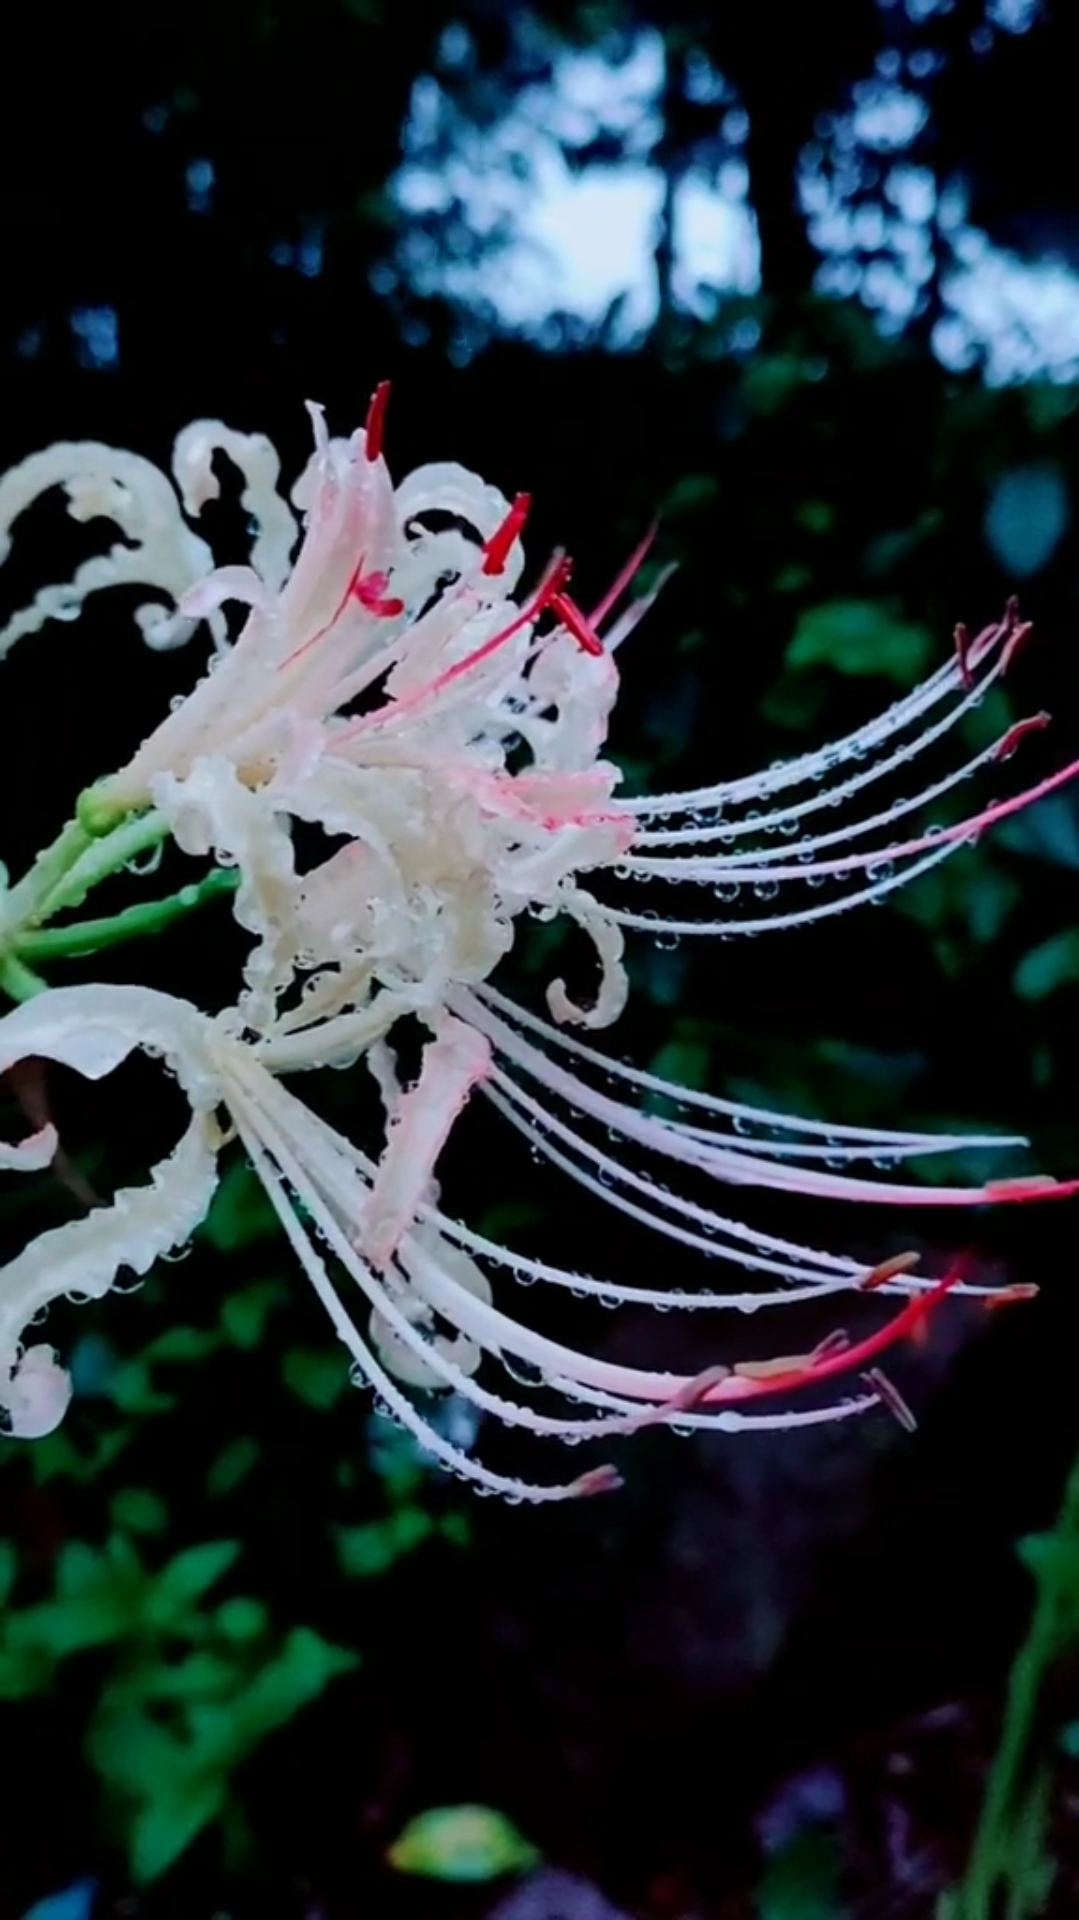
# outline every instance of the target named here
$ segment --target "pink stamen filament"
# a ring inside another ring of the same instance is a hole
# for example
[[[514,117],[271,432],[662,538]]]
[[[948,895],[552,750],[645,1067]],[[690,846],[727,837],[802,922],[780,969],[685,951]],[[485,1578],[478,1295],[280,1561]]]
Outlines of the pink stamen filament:
[[[601,642],[592,629],[587,618],[570,598],[563,593],[557,592],[549,597],[548,604],[550,610],[584,650],[594,657],[601,657],[604,650]]]
[[[635,576],[654,543],[658,530],[658,522],[653,522],[616,577],[603,597],[587,616],[589,625],[593,628],[597,628],[616,603]]]
[[[517,493],[508,513],[499,527],[483,546],[484,558],[482,573],[489,576],[500,574],[504,570],[510,551],[522,531],[531,508],[532,498],[528,492]]]
[[[729,859],[660,858],[636,859],[628,863],[633,870],[666,873],[672,880],[715,871],[720,876],[728,872],[742,884],[757,881],[804,880],[807,876],[834,877],[914,857],[925,852],[974,839],[983,830],[1040,800],[1079,775],[1078,759],[1032,787],[1004,801],[993,804],[952,826],[905,842],[879,847],[836,860],[797,865],[763,864],[756,870],[745,855]],[[1009,737],[1017,744],[1016,735],[1029,730],[1029,723],[1019,723]]]

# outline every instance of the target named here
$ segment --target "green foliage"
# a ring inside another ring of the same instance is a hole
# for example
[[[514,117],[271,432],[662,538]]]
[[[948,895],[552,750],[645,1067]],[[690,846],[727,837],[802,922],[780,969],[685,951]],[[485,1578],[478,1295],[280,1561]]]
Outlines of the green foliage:
[[[933,656],[934,637],[924,625],[903,619],[876,601],[842,600],[809,608],[801,615],[784,661],[787,669],[797,672],[824,666],[851,677],[879,676],[907,688],[924,674]]]
[[[1002,1731],[990,1775],[969,1864],[961,1887],[948,1899],[940,1920],[992,1920],[1001,1912],[1011,1920],[1036,1920],[1044,1913],[1056,1873],[1047,1838],[1053,1761],[1057,1750],[1068,1751],[1075,1732],[1069,1724],[1052,1731],[1048,1689],[1057,1667],[1072,1656],[1079,1637],[1079,1462],[1073,1464],[1056,1524],[1050,1532],[1028,1537],[1019,1543],[1019,1555],[1035,1581],[1035,1604],[1028,1634],[1015,1660],[1009,1680]]]
[[[1079,929],[1067,928],[1030,950],[1016,968],[1013,978],[1016,993],[1025,1000],[1038,1001],[1079,979]]]

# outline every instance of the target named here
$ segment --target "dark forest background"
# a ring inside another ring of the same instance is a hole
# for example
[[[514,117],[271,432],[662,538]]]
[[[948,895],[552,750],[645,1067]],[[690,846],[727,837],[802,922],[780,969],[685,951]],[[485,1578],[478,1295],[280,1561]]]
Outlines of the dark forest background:
[[[795,752],[866,717],[946,655],[957,619],[977,630],[1017,591],[1037,630],[1009,688],[1014,715],[1051,708],[1055,725],[1023,749],[1030,781],[1079,751],[1074,518],[1079,489],[1079,192],[1073,130],[1079,11],[1061,0],[831,0],[829,5],[347,0],[165,0],[77,9],[23,3],[10,16],[0,80],[0,469],[54,439],[101,438],[165,462],[176,430],[203,415],[269,433],[294,471],[307,455],[307,397],[346,433],[389,377],[391,469],[449,457],[536,499],[530,555],[566,545],[586,604],[659,513],[656,561],[679,569],[627,652],[613,747],[633,777],[689,784]],[[991,1320],[960,1305],[896,1371],[921,1420],[913,1438],[883,1417],[776,1441],[644,1437],[623,1450],[623,1495],[541,1514],[477,1502],[420,1466],[348,1385],[328,1332],[239,1169],[190,1259],[62,1323],[81,1393],[62,1433],[0,1459],[1,1920],[62,1893],[48,1920],[352,1916],[603,1920],[605,1904],[655,1920],[927,1916],[961,1872],[1033,1590],[1014,1543],[1051,1522],[1079,1435],[1074,1207],[892,1222],[816,1211],[808,1228],[837,1248],[966,1247],[1010,1280],[1039,1283],[1037,1303]],[[971,1123],[1030,1133],[1039,1166],[1078,1171],[1079,800],[1061,794],[880,908],[784,938],[633,954],[635,992],[618,1044],[641,1061],[735,1093],[851,1121]],[[22,643],[3,668],[2,849],[14,870],[193,674],[185,654],[149,658],[117,605]],[[447,1159],[446,1187],[465,1216],[629,1273],[657,1255],[547,1179],[495,1129],[472,1117]],[[527,246],[535,198],[553,168],[573,222],[572,183],[637,177],[652,209],[633,283],[586,309]],[[1057,1912],[1075,1912],[1078,1703],[1066,1650],[1044,1704]],[[175,1133],[176,1115],[148,1069],[92,1110],[120,1170]],[[145,967],[210,1006],[236,958],[224,909]],[[73,539],[55,503],[42,504],[0,580],[0,613]],[[690,205],[725,204],[740,240],[729,271],[688,242]],[[656,1356],[701,1365],[742,1329],[657,1327]],[[408,1828],[417,1815],[473,1803],[491,1809],[468,1854],[460,1826]],[[520,1833],[546,1864],[517,1884],[497,1872],[526,1864]],[[213,526],[223,542],[241,530],[228,494]]]

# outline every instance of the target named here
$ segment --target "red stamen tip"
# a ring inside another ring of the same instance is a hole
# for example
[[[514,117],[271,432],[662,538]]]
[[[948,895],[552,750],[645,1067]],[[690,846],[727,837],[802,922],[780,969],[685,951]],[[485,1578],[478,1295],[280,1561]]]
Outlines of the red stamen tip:
[[[954,631],[955,648],[961,684],[964,690],[970,690],[974,683],[970,662],[970,639],[969,632],[965,624],[961,622],[956,624]]]
[[[892,1413],[902,1427],[909,1432],[916,1432],[917,1422],[912,1410],[886,1374],[878,1368],[867,1369],[862,1378],[887,1410]]]
[[[501,524],[485,544],[483,550],[485,556],[482,571],[486,575],[497,575],[503,571],[510,552],[527,519],[532,503],[530,494],[523,492],[516,495],[509,511]]]
[[[1051,723],[1051,716],[1045,711],[1014,724],[997,744],[993,754],[996,759],[1003,760],[1009,758],[1028,734],[1042,730]]]
[[[662,1416],[693,1410],[707,1401],[713,1390],[724,1380],[730,1377],[731,1369],[723,1364],[716,1364],[704,1370],[690,1380],[663,1404]]]
[[[851,1345],[850,1337],[845,1330],[837,1329],[831,1332],[814,1348],[809,1357],[809,1364],[811,1368],[836,1357],[849,1349]]]
[[[388,595],[386,591],[389,583],[389,575],[379,570],[364,577],[357,569],[348,592],[367,610],[381,617],[395,617],[404,612],[404,601],[397,597]]]
[[[368,461],[374,463],[379,457],[382,450],[385,416],[392,383],[387,380],[379,383],[370,402],[365,424],[365,456]]]
[[[569,1491],[573,1497],[585,1497],[618,1491],[624,1484],[622,1476],[613,1465],[606,1464],[583,1474],[571,1484]]]
[[[987,1184],[984,1191],[986,1200],[994,1203],[1023,1202],[1048,1198],[1063,1198],[1076,1191],[1079,1182],[1059,1182],[1049,1175],[1034,1175],[995,1181]]]
[[[1038,1285],[1031,1283],[1019,1283],[1000,1289],[984,1298],[984,1305],[987,1311],[995,1311],[1008,1306],[1032,1300],[1040,1291]]]
[[[1033,623],[1029,621],[1017,622],[1010,628],[1001,657],[1001,672],[1007,672],[1017,654],[1033,631]]]
[[[893,1257],[881,1263],[862,1276],[857,1283],[859,1290],[870,1291],[886,1284],[895,1277],[911,1271],[919,1265],[920,1255],[912,1250]]]
[[[561,592],[556,592],[549,597],[547,604],[561,625],[571,633],[583,650],[594,657],[601,657],[604,651],[601,641],[592,629],[583,613],[567,595]]]

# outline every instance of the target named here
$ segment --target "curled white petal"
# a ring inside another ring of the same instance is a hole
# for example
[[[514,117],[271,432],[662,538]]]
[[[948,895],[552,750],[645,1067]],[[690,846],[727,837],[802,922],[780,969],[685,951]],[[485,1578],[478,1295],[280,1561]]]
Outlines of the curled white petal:
[[[70,1403],[72,1389],[69,1375],[59,1363],[52,1347],[40,1344],[27,1348],[20,1356],[5,1362],[0,1358],[0,1409],[6,1417],[7,1431],[13,1438],[34,1439],[45,1437],[59,1426]]]

